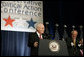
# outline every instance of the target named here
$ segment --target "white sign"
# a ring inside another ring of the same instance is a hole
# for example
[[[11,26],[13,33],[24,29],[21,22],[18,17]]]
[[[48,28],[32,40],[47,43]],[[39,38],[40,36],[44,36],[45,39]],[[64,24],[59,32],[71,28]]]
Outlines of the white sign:
[[[43,23],[43,2],[41,1],[1,1],[1,30],[16,31],[32,32],[33,32],[37,31],[35,29],[35,25],[38,23]]]

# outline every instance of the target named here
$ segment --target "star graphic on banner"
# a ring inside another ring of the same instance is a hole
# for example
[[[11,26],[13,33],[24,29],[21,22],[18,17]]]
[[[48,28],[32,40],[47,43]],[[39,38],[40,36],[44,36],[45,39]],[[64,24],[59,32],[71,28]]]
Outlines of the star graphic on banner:
[[[5,19],[2,20],[6,21],[6,22],[5,26],[10,25],[12,27],[13,27],[12,22],[16,20],[12,20],[9,15],[8,19],[3,18]]]
[[[34,25],[36,22],[33,21],[31,17],[31,20],[26,22],[30,23],[29,24],[28,28],[31,27],[35,28]]]

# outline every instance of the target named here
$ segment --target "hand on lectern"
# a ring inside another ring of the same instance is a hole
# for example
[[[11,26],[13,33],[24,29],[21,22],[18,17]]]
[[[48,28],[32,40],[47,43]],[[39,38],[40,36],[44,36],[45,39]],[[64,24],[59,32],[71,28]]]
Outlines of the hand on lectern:
[[[34,42],[34,47],[37,47],[38,46],[38,42]]]

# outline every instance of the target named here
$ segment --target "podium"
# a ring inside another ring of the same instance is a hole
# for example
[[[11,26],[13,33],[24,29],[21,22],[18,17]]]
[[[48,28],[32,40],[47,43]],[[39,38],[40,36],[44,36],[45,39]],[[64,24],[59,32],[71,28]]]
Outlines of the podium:
[[[40,40],[39,45],[38,52],[38,56],[68,56],[67,46],[65,41],[59,40],[55,40],[43,39],[44,40]]]

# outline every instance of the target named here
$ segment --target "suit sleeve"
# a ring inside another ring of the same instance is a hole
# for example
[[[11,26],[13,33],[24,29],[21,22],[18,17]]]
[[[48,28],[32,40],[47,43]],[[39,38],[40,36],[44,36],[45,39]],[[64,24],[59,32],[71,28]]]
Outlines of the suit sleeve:
[[[66,40],[67,47],[69,48],[73,47],[71,45],[71,40],[72,39],[68,38]]]
[[[29,33],[28,44],[29,47],[33,47],[34,46],[34,42],[33,33]]]

